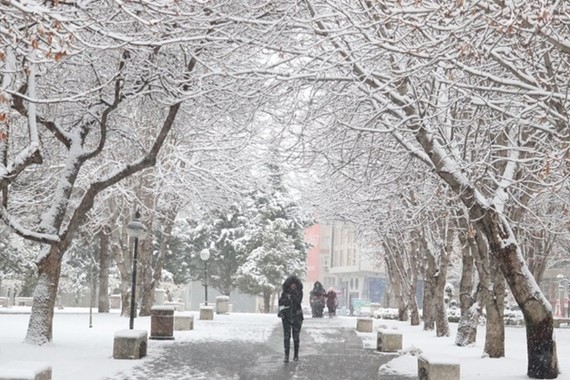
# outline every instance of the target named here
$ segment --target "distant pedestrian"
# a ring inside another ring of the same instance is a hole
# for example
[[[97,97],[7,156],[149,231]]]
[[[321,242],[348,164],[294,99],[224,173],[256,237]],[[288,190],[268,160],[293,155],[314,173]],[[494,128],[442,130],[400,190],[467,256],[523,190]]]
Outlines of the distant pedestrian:
[[[312,313],[312,318],[323,318],[323,311],[325,306],[325,302],[326,292],[321,282],[320,281],[316,281],[313,288],[310,292],[310,302]]]
[[[282,293],[279,299],[279,311],[278,315],[282,320],[284,335],[284,362],[289,363],[291,331],[293,336],[294,348],[294,361],[298,361],[298,357],[300,344],[300,332],[304,318],[301,304],[303,296],[303,286],[300,280],[297,276],[291,275],[286,279],[282,285]]]
[[[335,290],[332,287],[328,289],[326,296],[327,300],[326,303],[329,315],[329,317],[332,317],[336,315],[337,301],[337,295]]]

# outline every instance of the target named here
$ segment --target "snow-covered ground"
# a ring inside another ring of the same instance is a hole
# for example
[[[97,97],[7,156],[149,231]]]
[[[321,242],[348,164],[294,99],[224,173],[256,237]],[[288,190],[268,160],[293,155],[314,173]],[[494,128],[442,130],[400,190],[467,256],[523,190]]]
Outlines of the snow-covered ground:
[[[67,308],[56,313],[54,319],[54,342],[42,347],[36,347],[23,343],[29,316],[29,308],[16,307],[8,309],[0,309],[0,366],[12,361],[37,361],[50,363],[53,369],[53,380],[100,380],[119,372],[128,373],[134,366],[142,364],[140,360],[114,360],[112,356],[114,332],[128,328],[128,318],[120,317],[117,313],[105,314],[93,314],[93,327],[89,329],[89,316],[86,309]],[[484,336],[484,328],[480,328],[476,346],[461,348],[453,345],[455,332],[448,338],[436,338],[434,332],[424,332],[421,327],[411,327],[406,323],[389,320],[374,320],[375,328],[384,327],[400,331],[403,335],[404,352],[420,352],[461,362],[461,380],[479,379],[526,379],[526,341],[524,328],[508,327],[506,331],[506,357],[501,359],[481,358]],[[256,342],[267,341],[272,330],[280,321],[275,315],[236,313],[229,315],[216,315],[214,321],[200,321],[195,314],[195,330],[184,332],[175,332],[176,341],[190,340],[195,341],[225,341],[233,339]],[[558,356],[562,373],[558,379],[570,379],[570,347],[570,328],[555,329],[558,346]],[[397,373],[414,376],[417,370],[417,358],[405,353],[380,369],[383,374]],[[170,341],[149,341],[148,355],[142,361],[161,356],[161,347]],[[338,316],[332,325],[356,328],[356,318]],[[150,331],[150,317],[138,317],[135,321],[135,328]],[[375,333],[357,333],[363,341],[363,345],[369,347],[374,346]],[[307,330],[311,335],[320,333]],[[322,335],[312,337],[322,340]],[[451,324],[453,330],[457,324]]]

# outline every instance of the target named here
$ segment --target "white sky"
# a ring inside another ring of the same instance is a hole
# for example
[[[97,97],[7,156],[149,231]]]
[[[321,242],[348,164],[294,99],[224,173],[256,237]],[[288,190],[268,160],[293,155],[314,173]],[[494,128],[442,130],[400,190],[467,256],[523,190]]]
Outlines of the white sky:
[[[53,380],[99,380],[118,373],[128,374],[133,371],[133,367],[142,364],[148,359],[160,356],[162,345],[172,344],[172,341],[149,340],[148,356],[141,360],[114,360],[112,356],[114,332],[128,328],[128,318],[119,316],[116,311],[109,314],[93,314],[93,328],[89,328],[89,317],[86,309],[68,308],[56,312],[54,319],[54,342],[42,347],[33,346],[23,343],[30,314],[13,314],[19,311],[29,311],[29,308],[16,307],[8,309],[0,308],[0,368],[13,361],[37,361],[52,364]],[[481,358],[484,339],[484,327],[479,328],[476,346],[460,348],[454,345],[456,324],[451,324],[452,336],[448,338],[436,338],[434,332],[424,332],[421,326],[411,327],[408,323],[375,319],[374,323],[375,329],[382,327],[399,330],[403,335],[404,353],[419,350],[431,357],[447,358],[461,362],[461,380],[484,379],[526,379],[526,341],[524,328],[506,327],[506,357],[501,359]],[[199,321],[195,312],[194,331],[175,331],[175,341],[226,341],[232,339],[254,342],[267,341],[273,328],[281,322],[274,314],[234,313],[230,315],[215,315],[214,321]],[[560,369],[562,373],[558,379],[570,379],[570,328],[555,329]],[[383,374],[397,373],[410,376],[417,374],[417,358],[408,354],[403,354],[380,369]],[[338,317],[332,320],[326,318],[321,320],[326,330],[341,327],[356,328],[356,317]],[[318,342],[331,336],[322,329],[306,328],[307,332]],[[363,348],[375,345],[375,333],[357,333],[363,342]],[[150,331],[150,317],[138,317],[135,321],[135,328]],[[301,344],[301,357],[303,349]]]

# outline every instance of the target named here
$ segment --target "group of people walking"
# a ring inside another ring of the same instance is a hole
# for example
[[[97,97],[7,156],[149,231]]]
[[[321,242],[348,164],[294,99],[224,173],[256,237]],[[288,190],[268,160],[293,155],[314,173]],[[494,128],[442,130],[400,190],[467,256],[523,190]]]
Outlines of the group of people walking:
[[[316,281],[313,288],[310,293],[310,302],[312,313],[312,318],[322,318],[323,316],[325,304],[328,310],[329,317],[332,317],[336,315],[337,301],[337,293],[332,287],[325,291],[323,286],[320,281]]]
[[[278,300],[279,310],[278,315],[282,321],[284,336],[284,362],[289,363],[291,335],[293,338],[293,360],[297,362],[299,358],[300,338],[300,333],[304,317],[302,308],[303,290],[303,284],[297,276],[291,275],[286,279],[282,285],[282,292]],[[310,301],[313,318],[322,318],[325,303],[328,309],[330,318],[335,315],[337,306],[336,293],[332,287],[326,292],[321,283],[317,281],[310,293]]]

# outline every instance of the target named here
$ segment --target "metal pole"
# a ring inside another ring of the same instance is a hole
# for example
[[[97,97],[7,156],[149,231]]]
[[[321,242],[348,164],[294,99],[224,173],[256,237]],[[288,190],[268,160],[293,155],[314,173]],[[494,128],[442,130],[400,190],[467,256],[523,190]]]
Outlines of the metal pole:
[[[89,328],[92,328],[92,311],[94,294],[93,290],[94,288],[93,271],[91,268],[91,287],[90,291],[89,310]]]
[[[559,301],[560,307],[558,317],[563,317],[564,313],[563,314],[564,302],[564,297],[563,299],[564,293],[564,289],[563,285],[560,284],[559,287]]]
[[[134,245],[133,266],[132,273],[131,296],[130,314],[129,329],[133,330],[134,325],[134,320],[136,312],[135,299],[136,286],[137,268],[138,241],[138,238],[134,238]]]
[[[207,282],[208,273],[207,272],[207,261],[208,260],[204,261],[205,267],[205,276],[204,280],[205,288],[205,306],[209,305],[208,304],[208,303]]]

